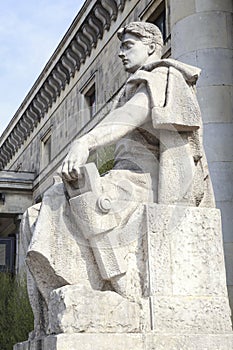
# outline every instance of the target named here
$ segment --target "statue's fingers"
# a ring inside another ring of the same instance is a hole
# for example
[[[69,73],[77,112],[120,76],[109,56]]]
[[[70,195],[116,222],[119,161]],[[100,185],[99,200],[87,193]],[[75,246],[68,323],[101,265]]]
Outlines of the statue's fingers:
[[[79,167],[75,164],[77,163],[74,162],[69,171],[69,174],[72,179],[73,180],[79,179],[78,178],[80,173],[79,171]]]
[[[70,180],[72,180],[76,179],[74,171],[74,167],[75,161],[73,160],[69,160],[68,163],[68,174],[70,178]]]
[[[81,175],[80,168],[80,163],[78,161],[74,161],[73,166],[73,172],[76,177],[79,177]]]
[[[71,179],[69,175],[65,172],[62,172],[61,175],[62,175],[62,179],[68,182],[72,180]]]
[[[71,162],[67,161],[64,161],[62,166],[62,170],[61,172],[62,178],[66,180],[67,181],[71,181],[72,179],[69,174],[69,170],[70,166],[69,163]]]
[[[80,172],[75,168],[74,167],[70,173],[69,173],[71,177],[73,180],[77,180],[79,178]]]

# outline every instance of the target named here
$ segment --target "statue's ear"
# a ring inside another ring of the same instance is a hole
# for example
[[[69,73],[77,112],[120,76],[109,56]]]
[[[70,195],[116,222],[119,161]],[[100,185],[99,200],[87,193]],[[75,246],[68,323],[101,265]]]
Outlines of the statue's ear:
[[[156,44],[154,43],[150,43],[148,46],[148,54],[151,55],[155,52],[156,46]]]

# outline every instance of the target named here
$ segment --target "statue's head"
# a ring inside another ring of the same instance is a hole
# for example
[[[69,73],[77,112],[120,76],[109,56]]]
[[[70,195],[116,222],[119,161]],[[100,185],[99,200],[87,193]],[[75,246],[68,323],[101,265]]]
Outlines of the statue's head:
[[[163,41],[162,34],[158,27],[153,24],[146,22],[132,22],[120,29],[117,34],[121,42],[119,57],[121,58],[126,71],[133,73],[142,66],[147,63],[161,58],[161,54],[163,45]]]

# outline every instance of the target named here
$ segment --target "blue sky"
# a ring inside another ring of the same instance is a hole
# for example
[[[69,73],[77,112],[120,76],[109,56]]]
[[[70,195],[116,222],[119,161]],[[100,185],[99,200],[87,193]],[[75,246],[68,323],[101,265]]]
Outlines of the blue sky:
[[[84,0],[0,0],[0,136],[27,94],[67,30],[84,2]]]

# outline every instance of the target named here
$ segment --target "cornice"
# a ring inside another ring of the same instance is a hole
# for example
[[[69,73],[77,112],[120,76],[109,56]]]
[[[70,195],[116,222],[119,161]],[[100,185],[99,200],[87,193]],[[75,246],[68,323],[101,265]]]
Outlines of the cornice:
[[[9,191],[13,189],[14,191],[17,190],[26,190],[30,191],[32,190],[33,182],[35,177],[35,173],[26,172],[22,172],[4,171],[0,171],[0,189],[2,190]]]
[[[8,163],[33,131],[37,125],[45,116],[49,109],[55,102],[77,71],[79,71],[81,65],[85,63],[87,57],[90,56],[92,49],[96,47],[98,40],[102,39],[105,30],[109,30],[112,22],[116,20],[119,13],[123,11],[127,0],[99,0],[95,1],[87,0],[71,25],[61,42],[34,85],[10,123],[0,140],[0,170],[4,169]]]

